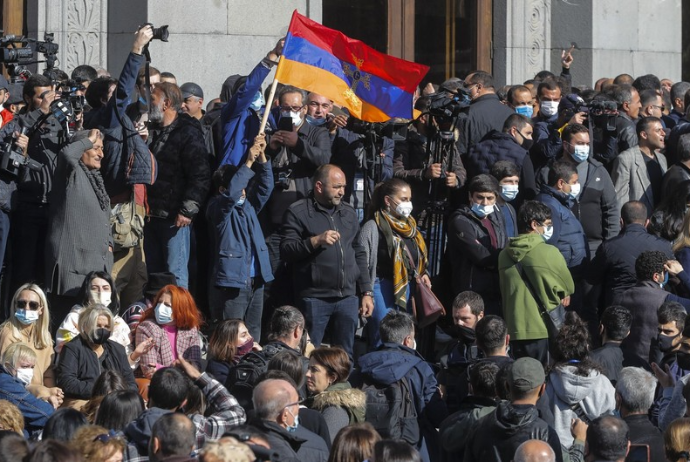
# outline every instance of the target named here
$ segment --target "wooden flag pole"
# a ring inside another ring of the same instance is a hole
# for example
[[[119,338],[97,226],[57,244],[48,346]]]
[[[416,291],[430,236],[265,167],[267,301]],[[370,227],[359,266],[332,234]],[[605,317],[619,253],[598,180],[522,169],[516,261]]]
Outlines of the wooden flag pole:
[[[269,94],[269,96],[266,102],[266,106],[265,111],[263,115],[259,130],[259,133],[264,133],[270,111],[272,108],[273,101],[278,83],[278,80],[274,78]]]

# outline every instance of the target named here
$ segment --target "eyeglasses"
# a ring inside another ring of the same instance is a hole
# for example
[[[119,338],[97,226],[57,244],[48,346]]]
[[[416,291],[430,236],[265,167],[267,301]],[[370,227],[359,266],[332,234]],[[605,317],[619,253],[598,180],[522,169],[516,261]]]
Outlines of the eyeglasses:
[[[121,439],[125,436],[124,435],[123,433],[118,431],[111,430],[106,434],[101,434],[96,436],[93,440],[93,442],[98,441],[102,443],[107,443],[112,439]]]
[[[281,106],[281,110],[284,111],[288,111],[299,112],[305,106],[303,105],[301,106]]]
[[[16,303],[16,307],[22,309],[26,308],[27,304],[31,310],[38,310],[40,306],[40,303],[35,301],[18,300]]]
[[[306,400],[301,400],[299,401],[287,404],[284,408],[284,409],[289,408],[296,405],[298,406],[304,402]]]
[[[656,105],[652,105],[653,108],[656,108],[662,111],[662,112],[665,111],[666,107],[663,105],[660,106]]]
[[[311,101],[313,102],[308,103],[309,106],[315,108],[320,107],[324,109],[329,109],[331,108],[331,104],[329,103],[321,103],[321,104],[315,101]]]

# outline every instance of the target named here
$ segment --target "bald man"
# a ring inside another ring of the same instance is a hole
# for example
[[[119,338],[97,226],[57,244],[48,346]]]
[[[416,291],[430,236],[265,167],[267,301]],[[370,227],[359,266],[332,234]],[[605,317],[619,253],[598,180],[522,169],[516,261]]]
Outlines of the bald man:
[[[539,440],[529,440],[522,443],[516,450],[513,462],[555,462],[556,458],[554,451],[546,442]]]
[[[268,379],[261,382],[255,387],[252,398],[256,419],[253,424],[265,433],[271,448],[281,454],[281,460],[297,462],[327,462],[329,451],[325,441],[321,437],[299,425],[299,397],[294,385],[286,380],[278,379]]]

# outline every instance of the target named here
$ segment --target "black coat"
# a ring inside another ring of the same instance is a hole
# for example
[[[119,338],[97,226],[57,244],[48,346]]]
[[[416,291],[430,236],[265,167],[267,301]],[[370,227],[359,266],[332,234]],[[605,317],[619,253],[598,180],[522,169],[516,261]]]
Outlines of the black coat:
[[[127,359],[127,355],[123,346],[113,341],[108,341],[103,345],[105,350],[100,359],[81,335],[79,335],[64,345],[61,351],[56,370],[57,386],[61,388],[67,398],[87,400],[91,398],[93,386],[104,369],[118,372],[124,379],[130,389],[138,390],[132,370]]]
[[[660,251],[667,255],[669,259],[674,259],[670,242],[650,234],[646,230],[643,225],[634,223],[625,226],[619,235],[602,243],[598,249],[588,269],[588,280],[593,284],[601,283],[604,300],[602,306],[610,306],[614,298],[636,284],[635,261],[642,252],[654,250]]]
[[[501,103],[498,97],[495,93],[489,93],[481,96],[472,101],[469,107],[466,118],[460,119],[459,127],[460,131],[460,138],[458,142],[458,148],[461,154],[465,154],[488,133],[493,130],[501,131],[507,118],[515,112],[509,107]]]
[[[630,444],[649,445],[651,461],[665,461],[665,456],[663,436],[660,430],[651,423],[648,416],[646,414],[642,415],[628,415],[622,419],[628,424]]]
[[[281,455],[280,461],[297,462],[324,462],[328,459],[329,453],[325,442],[317,435],[303,428],[298,428],[296,432],[289,432],[274,421],[258,420],[252,420],[252,424],[264,432],[270,444],[272,450],[276,451]]]
[[[285,213],[281,235],[280,253],[283,260],[294,264],[293,276],[296,293],[300,297],[326,298],[331,297],[346,297],[372,290],[372,283],[369,276],[366,254],[359,238],[359,224],[355,210],[347,204],[340,203],[332,213],[320,205],[312,196],[294,203]],[[315,249],[311,243],[311,238],[328,230],[337,230],[341,238],[333,245],[326,245]]]
[[[555,430],[539,417],[537,407],[529,405],[514,405],[507,401],[501,401],[494,412],[481,419],[467,439],[468,443],[465,448],[464,462],[511,461],[518,446],[527,440],[535,439],[547,442],[552,448],[556,455],[556,461],[563,462],[561,443]]]
[[[158,163],[158,176],[155,184],[147,186],[148,200],[151,216],[163,218],[175,218],[179,213],[191,219],[196,215],[205,199],[210,187],[211,174],[203,135],[199,121],[185,114],[179,114],[176,120],[170,125],[153,133],[150,147]]]

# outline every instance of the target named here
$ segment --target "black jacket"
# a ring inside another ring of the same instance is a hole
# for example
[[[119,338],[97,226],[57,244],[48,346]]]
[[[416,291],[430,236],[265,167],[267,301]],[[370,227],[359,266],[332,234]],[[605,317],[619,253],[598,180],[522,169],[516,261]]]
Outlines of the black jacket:
[[[319,298],[355,296],[372,289],[365,251],[360,242],[359,235],[360,228],[355,210],[347,204],[341,202],[332,212],[319,204],[312,195],[291,205],[284,215],[280,247],[281,259],[294,264],[293,274],[296,294],[300,297],[314,297]],[[341,237],[333,246],[326,245],[315,249],[311,243],[311,238],[328,230],[337,230]]]
[[[679,163],[673,165],[669,164],[670,166],[665,174],[664,174],[662,182],[662,195],[661,199],[664,200],[668,197],[673,194],[675,189],[681,182],[690,180],[690,169],[683,164]],[[690,129],[690,124],[687,125]]]
[[[527,440],[535,439],[547,442],[552,448],[556,455],[556,461],[563,462],[561,444],[555,430],[539,417],[536,407],[529,405],[514,405],[507,401],[501,401],[494,412],[481,419],[469,436],[464,455],[464,462],[511,461],[518,446]]]
[[[536,194],[536,183],[532,161],[526,150],[509,134],[494,129],[486,135],[482,140],[471,148],[464,161],[468,179],[480,174],[489,174],[492,167],[497,161],[509,161],[513,163],[521,170],[518,197],[516,201],[520,203],[525,200],[532,200]]]
[[[281,457],[280,461],[297,462],[326,462],[329,456],[329,452],[325,442],[321,437],[299,426],[296,432],[289,432],[275,422],[266,420],[260,420],[256,419],[251,423],[265,433],[273,451],[277,451]]]
[[[153,133],[150,148],[157,160],[159,168],[157,182],[147,187],[150,216],[165,218],[174,218],[178,213],[192,219],[197,213],[209,190],[211,175],[204,139],[199,121],[185,114],[180,114],[172,124]]]
[[[489,233],[478,217],[466,205],[457,210],[450,216],[448,234],[448,254],[452,267],[452,284],[454,296],[465,290],[472,290],[483,296],[485,303],[489,304],[493,300],[496,309],[500,304],[498,268],[498,258],[500,251],[509,244],[506,232],[504,215],[496,205],[493,213],[489,214],[487,218],[493,226],[496,235],[497,245],[495,249],[491,247],[491,241]]]
[[[118,372],[124,379],[129,388],[136,391],[138,388],[135,381],[132,370],[127,359],[126,351],[122,345],[109,340],[103,345],[105,350],[100,359],[81,335],[79,335],[64,345],[61,351],[56,372],[57,385],[61,388],[67,398],[82,399],[87,400],[91,398],[93,386],[104,369]]]
[[[610,306],[615,296],[636,285],[635,262],[640,253],[653,250],[660,251],[667,255],[669,259],[674,259],[670,242],[648,233],[643,225],[634,223],[625,226],[619,235],[602,243],[598,249],[588,269],[588,280],[593,284],[601,283],[604,300],[603,306]]]
[[[651,372],[651,368],[646,360],[622,348],[620,343],[616,343],[608,342],[599,348],[589,353],[589,358],[602,366],[604,370],[604,374],[611,382],[615,386],[623,367],[638,367],[646,369]]]
[[[646,414],[642,415],[628,415],[622,419],[628,424],[630,444],[649,445],[651,461],[665,461],[665,456],[663,436],[660,430],[651,423],[648,416]]]
[[[501,103],[498,97],[495,93],[489,93],[481,96],[472,101],[469,107],[466,118],[460,119],[459,127],[460,131],[460,138],[458,144],[458,148],[461,154],[465,154],[488,133],[492,130],[502,130],[503,125],[508,117],[515,112],[509,107]]]

